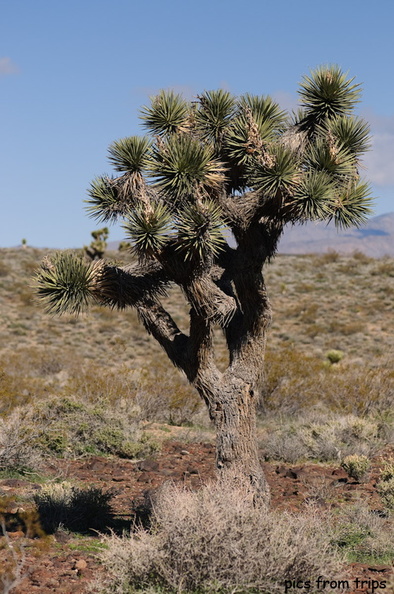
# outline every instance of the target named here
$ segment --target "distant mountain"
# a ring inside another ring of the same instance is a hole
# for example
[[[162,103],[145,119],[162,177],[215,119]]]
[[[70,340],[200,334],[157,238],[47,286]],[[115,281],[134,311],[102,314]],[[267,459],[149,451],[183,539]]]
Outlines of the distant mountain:
[[[340,253],[351,253],[357,250],[371,257],[394,256],[394,212],[371,218],[368,223],[359,229],[355,228],[339,231],[335,227],[333,223],[328,224],[320,223],[311,223],[286,227],[285,231],[279,243],[279,253],[292,254],[320,253],[334,250]]]
[[[359,251],[370,257],[382,257],[386,255],[394,257],[394,212],[371,218],[368,223],[359,229],[354,228],[342,231],[338,231],[332,222],[328,225],[324,223],[308,223],[304,225],[287,226],[279,244],[279,253],[292,254],[322,253],[331,250],[347,254]],[[108,250],[118,250],[119,241],[108,242]]]

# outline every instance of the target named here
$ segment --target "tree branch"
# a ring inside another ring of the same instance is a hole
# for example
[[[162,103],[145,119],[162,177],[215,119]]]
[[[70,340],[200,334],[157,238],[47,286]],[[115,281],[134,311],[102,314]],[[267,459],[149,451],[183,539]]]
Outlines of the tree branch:
[[[256,224],[251,227],[248,235],[243,237],[237,249],[237,258],[233,273],[233,280],[240,306],[236,314],[225,330],[226,338],[230,354],[230,368],[233,373],[246,381],[255,382],[262,373],[266,332],[271,322],[271,307],[269,302],[262,272],[262,268],[266,259],[270,254],[265,243],[261,238],[261,224]]]
[[[105,265],[99,267],[94,279],[94,283],[92,292],[95,299],[101,304],[122,309],[128,306],[135,307],[139,317],[146,329],[158,342],[164,350],[173,364],[185,371],[186,367],[186,354],[189,339],[178,327],[170,315],[158,301],[157,296],[166,294],[166,288],[170,280],[160,264],[156,262],[150,262],[143,265],[134,265],[130,267],[121,268]]]
[[[165,295],[167,287],[171,282],[160,264],[156,262],[150,262],[141,266],[139,264],[121,268],[105,264],[101,266],[97,266],[97,271],[94,276],[94,283],[92,289],[92,293],[94,297],[100,304],[116,308],[123,309],[128,306],[136,307],[141,302],[147,298],[153,298],[158,295]]]
[[[171,246],[160,255],[160,262],[168,277],[181,288],[189,304],[195,312],[210,321],[224,327],[236,312],[237,306],[236,298],[231,289],[222,276],[223,270],[220,266],[203,264],[197,267],[194,263],[188,262]]]
[[[216,365],[214,355],[212,323],[191,309],[190,316],[190,333],[187,356],[187,365],[186,374],[189,380],[204,398],[211,414],[215,403],[215,395],[217,395],[217,389],[221,382],[222,376]]]
[[[188,353],[189,339],[178,327],[170,315],[158,301],[147,297],[142,300],[136,305],[137,313],[148,333],[154,337],[165,351],[167,355],[173,364],[187,373],[189,369],[188,358]]]

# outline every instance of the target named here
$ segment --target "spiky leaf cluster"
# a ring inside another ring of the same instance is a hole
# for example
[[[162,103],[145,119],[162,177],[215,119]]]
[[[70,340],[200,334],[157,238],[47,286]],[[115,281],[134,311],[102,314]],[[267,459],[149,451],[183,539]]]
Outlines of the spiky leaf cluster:
[[[326,129],[338,142],[342,147],[349,151],[352,155],[357,156],[361,155],[370,149],[370,130],[369,125],[360,118],[354,117],[346,117],[342,116],[328,121],[326,125]]]
[[[354,226],[358,227],[365,224],[371,212],[372,199],[370,196],[370,189],[368,184],[364,182],[355,181],[351,182],[339,192],[334,202],[332,210],[328,220],[334,219],[336,227],[344,229]]]
[[[86,209],[89,215],[100,222],[116,222],[117,219],[124,214],[125,206],[124,201],[120,195],[119,190],[113,179],[106,176],[98,176],[91,182],[91,186],[88,190],[89,199],[85,201],[88,205]]]
[[[155,187],[165,195],[169,204],[175,204],[183,201],[190,202],[197,193],[208,193],[212,190],[217,189],[224,180],[224,167],[215,157],[213,148],[208,144],[202,143],[199,139],[189,135],[173,135],[164,141],[157,143],[152,152],[152,156],[149,165],[149,173],[155,181]]]
[[[311,171],[303,177],[296,190],[293,198],[290,204],[292,217],[296,220],[304,221],[309,220],[323,220],[330,214],[331,208],[331,200],[335,192],[331,178],[325,171]]]
[[[88,304],[94,297],[95,279],[98,273],[101,264],[97,263],[93,264],[89,264],[81,257],[69,252],[66,252],[57,254],[49,260],[44,260],[38,273],[35,281],[38,297],[44,301],[49,312],[56,314],[72,313],[77,314],[84,310]]]
[[[219,143],[223,140],[223,136],[232,120],[235,113],[236,103],[236,99],[227,91],[221,89],[216,91],[207,91],[198,97],[199,101],[199,108],[195,114],[196,124],[203,140]]]
[[[130,214],[124,227],[127,236],[133,243],[133,251],[140,257],[148,256],[149,257],[156,255],[161,251],[167,242],[170,236],[170,231],[171,215],[166,206],[161,203],[157,203],[151,207],[144,204]]]
[[[273,144],[270,148],[270,153],[262,154],[251,169],[250,178],[253,188],[257,190],[267,197],[272,198],[276,196],[279,191],[284,196],[291,194],[293,189],[299,182],[301,176],[298,161],[294,153],[287,148],[279,144]]]
[[[153,135],[160,135],[173,134],[187,129],[189,113],[189,107],[187,103],[181,96],[170,91],[162,91],[153,99],[150,107],[146,106],[141,109],[141,117],[144,127],[148,129]]]
[[[225,241],[223,235],[224,220],[220,208],[211,201],[208,201],[203,204],[189,206],[179,213],[176,220],[177,238],[177,250],[181,252],[184,256],[185,260],[194,260],[200,262],[204,262],[213,256],[217,256],[223,247]]]
[[[308,170],[323,171],[336,177],[353,177],[356,173],[356,164],[353,155],[343,145],[337,144],[334,140],[328,137],[319,136],[313,144],[310,144],[305,152],[305,162]]]
[[[321,67],[312,72],[311,76],[305,76],[300,86],[299,94],[301,98],[301,104],[305,111],[306,118],[310,124],[318,124],[327,119],[331,119],[336,117],[349,115],[359,100],[360,92],[360,84],[353,84],[354,78],[348,79],[345,73],[337,66],[331,66],[329,67]]]
[[[146,165],[147,156],[150,148],[151,142],[148,137],[143,137],[133,136],[118,140],[112,143],[109,148],[109,161],[113,164],[116,171],[125,172],[136,175],[141,175]]]
[[[233,120],[227,134],[226,143],[227,150],[231,158],[238,165],[244,165],[252,162],[252,158],[277,137],[285,122],[285,114],[280,110],[279,105],[269,97],[264,96],[260,97],[247,94],[240,99],[236,117]]]

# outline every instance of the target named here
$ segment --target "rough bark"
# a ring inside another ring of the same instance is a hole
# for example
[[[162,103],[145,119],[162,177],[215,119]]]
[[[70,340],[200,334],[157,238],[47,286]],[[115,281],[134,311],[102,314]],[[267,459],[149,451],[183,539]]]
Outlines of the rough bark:
[[[235,377],[225,373],[222,379],[221,385],[211,386],[210,392],[211,404],[209,408],[210,417],[216,429],[216,464],[221,476],[227,477],[231,480],[245,482],[251,486],[256,495],[266,503],[269,503],[269,487],[264,475],[259,458],[256,437],[256,392],[253,386]]]
[[[173,364],[182,370],[205,402],[217,434],[216,463],[220,475],[247,482],[258,497],[268,503],[269,489],[260,464],[256,440],[256,408],[263,368],[266,334],[271,318],[271,311],[262,273],[264,262],[272,255],[281,228],[268,226],[256,217],[246,231],[240,228],[236,229],[238,248],[226,250],[216,263],[193,274],[171,253],[167,262],[164,254],[160,263],[126,269],[107,268],[97,282],[97,297],[111,306],[124,307],[128,305],[135,307],[146,329],[160,344]],[[180,286],[190,306],[190,326],[188,334],[182,332],[160,302],[160,295],[171,281]],[[222,373],[216,365],[213,342],[214,325],[225,333],[229,355],[229,367]]]

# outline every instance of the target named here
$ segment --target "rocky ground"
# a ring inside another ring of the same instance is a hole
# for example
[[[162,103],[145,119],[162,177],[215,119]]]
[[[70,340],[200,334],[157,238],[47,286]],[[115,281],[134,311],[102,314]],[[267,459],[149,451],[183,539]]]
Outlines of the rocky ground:
[[[8,566],[17,566],[20,573],[19,583],[9,590],[5,585],[3,590],[15,594],[83,593],[103,569],[100,564],[99,555],[101,545],[99,535],[80,536],[65,530],[59,530],[54,535],[38,538],[32,529],[28,529],[22,520],[23,512],[28,506],[26,496],[41,489],[41,485],[27,479],[7,478],[0,480],[0,494],[6,502],[5,515],[7,534],[0,539],[0,565],[4,574]],[[96,456],[77,460],[50,460],[44,472],[48,478],[66,479],[82,487],[97,486],[116,492],[113,502],[116,515],[113,526],[116,530],[130,526],[138,513],[144,512],[146,499],[165,481],[173,481],[195,489],[214,476],[214,445],[210,443],[187,443],[179,441],[168,441],[155,457],[139,461],[104,458]],[[271,489],[273,507],[295,511],[300,510],[309,500],[324,508],[345,505],[360,498],[368,502],[370,508],[380,513],[381,503],[376,491],[376,481],[379,463],[377,457],[367,483],[359,483],[349,477],[341,467],[333,465],[263,463]],[[356,563],[348,565],[348,574],[352,584],[356,578],[365,582],[362,588],[353,588],[352,592],[372,592],[372,581],[388,581],[393,567]]]

